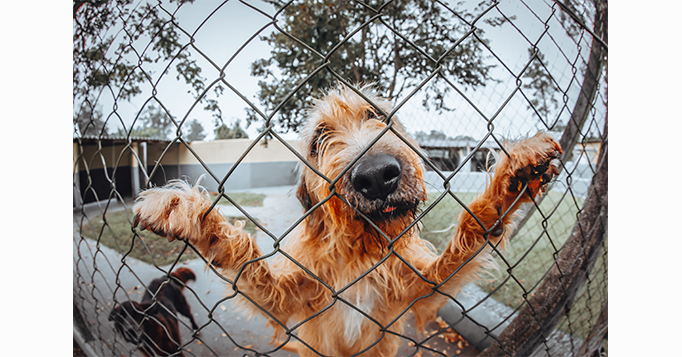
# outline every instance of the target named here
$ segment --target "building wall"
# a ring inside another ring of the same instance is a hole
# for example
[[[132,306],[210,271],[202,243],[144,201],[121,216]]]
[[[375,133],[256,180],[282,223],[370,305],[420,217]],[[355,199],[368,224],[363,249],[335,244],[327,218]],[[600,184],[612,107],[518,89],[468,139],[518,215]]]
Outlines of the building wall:
[[[255,144],[249,151],[252,140],[246,139],[234,139],[232,140],[220,140],[205,142],[194,142],[190,144],[191,151],[183,146],[179,151],[177,171],[174,176],[184,178],[194,183],[203,174],[202,186],[212,191],[218,191],[220,184],[224,182],[224,189],[228,191],[251,188],[290,185],[294,185],[297,181],[296,169],[299,162],[298,158],[287,148],[283,144],[276,140],[269,141],[267,146],[262,143]],[[298,147],[298,142],[291,142],[291,146]],[[231,171],[237,162],[240,163]],[[242,159],[242,154],[247,153]]]
[[[117,192],[124,197],[134,197],[139,189],[145,187],[145,174],[133,165],[133,150],[144,164],[146,156],[147,172],[153,186],[160,186],[172,179],[181,178],[193,183],[203,175],[202,186],[212,191],[218,191],[222,181],[225,191],[262,187],[295,185],[298,179],[297,170],[299,160],[290,150],[277,140],[270,140],[267,145],[258,143],[249,150],[252,141],[248,139],[206,141],[189,143],[189,149],[181,143],[157,142],[147,142],[145,157],[142,143],[136,142],[129,146],[124,142],[102,141],[100,146],[93,140],[81,146],[74,142],[74,174],[83,203],[106,200],[110,195],[112,184],[116,187]],[[297,149],[299,143],[291,140],[290,145]],[[240,164],[231,172],[238,160]],[[77,206],[78,196],[73,204]],[[239,161],[242,155],[248,153]]]
[[[80,145],[74,142],[74,178],[75,183],[74,194],[79,191],[80,197],[74,196],[74,206],[78,206],[81,202],[85,203],[108,200],[113,188],[121,195],[132,195],[132,185],[130,165],[131,161],[130,148],[121,143],[103,142],[100,148],[98,144]]]
[[[203,162],[208,163],[232,163],[237,162],[244,152],[246,152],[253,141],[249,139],[233,139],[229,140],[201,141],[189,143],[192,149]],[[269,140],[266,146],[262,142],[253,146],[242,162],[276,162],[299,161],[296,157],[290,150],[277,140]],[[196,158],[190,151],[183,147],[184,150],[180,150],[180,164],[197,164],[200,162]],[[299,141],[289,141],[288,143],[298,150]]]

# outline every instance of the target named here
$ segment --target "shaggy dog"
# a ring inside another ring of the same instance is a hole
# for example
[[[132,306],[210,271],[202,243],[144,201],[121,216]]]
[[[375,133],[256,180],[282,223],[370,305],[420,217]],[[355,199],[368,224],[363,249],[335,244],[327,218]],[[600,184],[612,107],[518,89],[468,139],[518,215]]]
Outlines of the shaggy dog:
[[[181,343],[177,314],[178,313],[188,318],[194,331],[199,329],[191,313],[190,308],[183,294],[184,287],[188,281],[197,279],[195,275],[190,268],[181,267],[172,272],[170,281],[165,277],[152,280],[143,296],[142,302],[126,301],[115,307],[109,316],[109,320],[114,322],[115,328],[128,342],[140,345],[140,349],[145,356],[154,356],[183,355],[180,349]]]
[[[418,208],[427,197],[422,160],[416,152],[418,146],[394,117],[387,119],[381,113],[391,113],[391,105],[364,88],[361,95],[343,86],[316,102],[302,135],[305,163],[296,195],[306,211],[306,217],[287,237],[282,247],[276,246],[282,258],[271,266],[254,240],[242,228],[243,224],[231,225],[212,205],[202,188],[179,181],[143,192],[134,207],[135,224],[169,238],[188,241],[235,284],[231,287],[239,292],[246,308],[265,315],[275,328],[275,336],[288,338],[285,348],[303,355],[348,356],[352,355],[391,356],[397,353],[403,323],[401,318],[410,309],[416,316],[418,328],[436,317],[437,310],[483,270],[492,266],[491,251],[497,244],[501,250],[512,227],[513,214],[520,204],[531,201],[560,170],[550,162],[563,151],[545,132],[506,145],[489,185],[459,216],[455,234],[442,254],[436,255],[431,245],[419,237]]]

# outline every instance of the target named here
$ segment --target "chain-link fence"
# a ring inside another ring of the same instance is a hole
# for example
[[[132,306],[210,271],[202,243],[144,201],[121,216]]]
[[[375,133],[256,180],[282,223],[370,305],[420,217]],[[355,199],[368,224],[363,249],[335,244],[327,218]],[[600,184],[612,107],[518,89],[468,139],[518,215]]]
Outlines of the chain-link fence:
[[[457,214],[486,187],[487,171],[499,155],[505,155],[505,141],[547,130],[563,147],[559,174],[544,196],[523,207],[509,245],[494,255],[500,269],[469,285],[438,312],[439,320],[428,322],[425,335],[418,334],[407,310],[394,313],[408,320],[408,328],[400,335],[399,355],[569,355],[590,356],[604,353],[608,323],[607,158],[607,6],[605,1],[496,1],[461,3],[442,1],[123,1],[74,1],[74,257],[73,272],[74,334],[86,353],[93,355],[138,355],[151,352],[149,331],[131,337],[115,331],[112,311],[142,300],[154,279],[162,278],[162,287],[180,283],[193,321],[178,310],[178,337],[167,328],[159,334],[177,342],[183,355],[293,355],[272,341],[272,331],[264,317],[245,315],[233,302],[238,294],[225,290],[234,283],[219,273],[190,244],[168,241],[133,227],[132,204],[140,191],[181,177],[193,183],[201,176],[215,206],[232,219],[242,219],[269,261],[285,254],[278,245],[308,215],[293,196],[301,168],[307,166],[296,134],[303,126],[309,105],[333,85],[372,82],[378,94],[391,100],[395,109],[388,115],[397,117],[422,148],[428,197],[418,216],[422,236],[441,251],[453,235]],[[176,309],[157,296],[139,312],[143,323],[162,325],[154,310],[175,316]],[[180,267],[190,268],[196,276],[193,282],[170,275]],[[285,325],[285,334],[295,336],[303,321]]]

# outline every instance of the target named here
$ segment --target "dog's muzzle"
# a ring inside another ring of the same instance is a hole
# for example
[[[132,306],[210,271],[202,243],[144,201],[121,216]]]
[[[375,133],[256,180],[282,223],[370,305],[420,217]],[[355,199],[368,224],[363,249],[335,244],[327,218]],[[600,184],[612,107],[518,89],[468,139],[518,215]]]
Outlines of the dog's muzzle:
[[[402,172],[400,162],[394,157],[388,154],[381,153],[361,158],[355,165],[350,174],[350,180],[355,190],[360,193],[367,199],[371,201],[379,199],[385,201],[388,196],[396,190],[400,181]]]

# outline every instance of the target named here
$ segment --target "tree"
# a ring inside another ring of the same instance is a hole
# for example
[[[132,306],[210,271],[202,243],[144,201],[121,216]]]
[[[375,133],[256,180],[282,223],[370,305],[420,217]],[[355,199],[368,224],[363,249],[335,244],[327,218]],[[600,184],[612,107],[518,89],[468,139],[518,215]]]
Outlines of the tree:
[[[558,120],[556,110],[561,107],[558,98],[562,93],[556,81],[551,75],[543,54],[535,48],[529,48],[529,55],[530,64],[522,76],[530,81],[523,84],[523,89],[531,92],[528,108],[534,110],[547,125],[549,130],[562,133],[568,127],[567,123],[563,123]],[[597,0],[587,1],[563,0],[556,3],[560,6],[559,19],[567,35],[579,44],[584,27],[587,22],[584,14],[593,14],[596,22],[600,21],[601,13],[605,12],[606,4]],[[589,63],[578,62],[579,70],[585,78],[597,76],[606,64],[605,56],[606,52],[602,51],[598,40],[593,38],[593,44],[590,53]],[[605,8],[601,11],[597,10],[600,6]],[[588,72],[592,66],[592,72]]]
[[[248,139],[248,134],[241,128],[241,124],[239,120],[236,120],[231,128],[224,123],[216,121],[216,127],[214,131],[216,135],[215,140],[228,139]]]
[[[415,133],[414,137],[417,141],[422,142],[430,141],[435,140],[442,140],[451,139],[446,134],[441,131],[435,130],[431,130],[429,134],[423,131],[419,131]]]
[[[542,119],[547,121],[548,125],[552,125],[551,118],[548,117],[555,112],[559,105],[556,95],[558,94],[559,90],[548,70],[545,67],[545,59],[543,54],[531,48],[529,51],[530,64],[524,73],[523,77],[531,80],[523,84],[523,88],[532,92],[532,97],[529,102],[528,109],[535,109]]]
[[[199,141],[203,140],[206,136],[205,132],[204,134],[204,129],[202,125],[197,119],[193,119],[189,124],[189,133],[187,134],[185,139],[188,141]]]
[[[224,88],[219,83],[212,88],[213,92],[211,96],[204,93],[206,89],[205,79],[201,75],[202,70],[187,50],[187,46],[191,39],[183,40],[183,33],[177,27],[174,21],[174,13],[180,7],[195,0],[169,0],[165,3],[158,2],[148,3],[125,0],[110,1],[100,0],[90,1],[74,1],[73,62],[73,93],[74,107],[80,107],[83,103],[94,102],[102,91],[112,92],[116,101],[129,100],[143,92],[142,87],[155,84],[152,79],[152,69],[156,63],[172,63],[176,72],[176,79],[181,80],[190,85],[191,89],[190,93],[203,104],[206,111],[212,112],[214,117],[220,119],[222,114],[216,98],[221,95]],[[110,116],[105,120],[114,120],[119,116]],[[169,73],[170,65],[164,69],[164,74]],[[74,115],[74,126],[79,121]],[[145,129],[139,129],[137,133],[142,133]],[[150,135],[155,133],[146,130]],[[138,45],[144,43],[149,45]]]
[[[115,135],[121,137],[126,137],[129,135],[132,137],[138,137],[162,139],[168,139],[170,134],[174,132],[176,127],[171,118],[160,106],[154,105],[153,104],[147,106],[133,125],[133,128],[119,128]]]
[[[102,113],[87,102],[82,102],[79,110],[75,113],[74,122],[78,133],[81,137],[86,136],[100,136],[104,137],[108,136],[108,131],[106,127],[106,124],[102,118]]]
[[[380,9],[376,1],[368,2],[333,0],[324,2],[312,0],[288,4],[278,1],[267,1],[279,8],[283,32],[275,32],[262,38],[273,47],[270,57],[252,63],[252,76],[260,77],[258,98],[269,113],[278,108],[276,123],[284,130],[297,131],[313,98],[337,82],[336,74],[345,80],[356,83],[375,83],[378,93],[391,100],[414,88],[435,70],[441,68],[439,75],[467,88],[482,86],[492,79],[487,75],[493,66],[485,63],[483,31],[477,28],[475,34],[468,33],[473,19],[487,9],[487,5],[480,4],[471,13],[464,9],[446,8],[443,4],[427,0],[399,1],[387,3]],[[430,81],[426,86],[423,105],[439,111],[452,109],[446,107],[446,98],[453,88],[440,81]],[[250,107],[247,111],[247,126],[264,118]],[[506,22],[505,18],[484,16],[482,21],[493,26],[498,26]],[[275,67],[285,75],[283,79],[275,75]],[[289,99],[285,99],[300,85],[301,89]],[[307,78],[318,69],[317,74]]]

